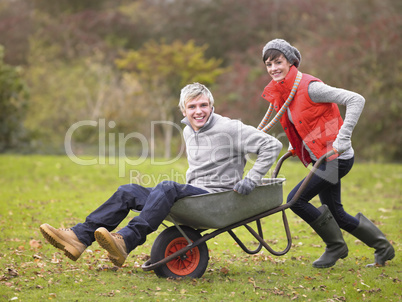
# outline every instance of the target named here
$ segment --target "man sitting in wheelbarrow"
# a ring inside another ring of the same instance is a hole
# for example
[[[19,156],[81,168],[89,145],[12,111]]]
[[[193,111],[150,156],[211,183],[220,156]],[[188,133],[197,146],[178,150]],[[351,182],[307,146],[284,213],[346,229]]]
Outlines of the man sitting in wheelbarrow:
[[[132,250],[145,242],[146,236],[156,230],[169,213],[171,208],[176,201],[187,196],[229,190],[233,190],[241,194],[249,194],[265,175],[275,161],[282,147],[281,143],[273,137],[239,121],[230,119],[214,113],[214,100],[212,94],[203,84],[193,83],[183,88],[181,92],[179,106],[185,118],[181,121],[186,125],[183,134],[186,145],[189,167],[186,174],[187,184],[180,184],[173,181],[163,181],[153,188],[146,188],[136,184],[129,184],[121,186],[109,199],[87,217],[85,223],[80,223],[69,229],[55,228],[47,224],[41,224],[40,230],[45,238],[54,246],[64,252],[67,257],[75,261],[79,258],[86,248],[96,240],[102,248],[107,250],[109,259],[117,266],[121,267]],[[131,210],[141,211],[140,215],[135,217],[123,228],[116,233],[111,233],[126,217]],[[252,168],[242,180],[247,154],[256,154],[257,158]]]

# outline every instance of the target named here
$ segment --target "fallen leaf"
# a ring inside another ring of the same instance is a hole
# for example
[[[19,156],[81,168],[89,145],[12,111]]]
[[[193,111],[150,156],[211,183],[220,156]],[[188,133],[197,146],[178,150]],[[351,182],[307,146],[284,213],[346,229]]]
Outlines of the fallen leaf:
[[[17,277],[19,275],[17,271],[14,269],[8,268],[7,271],[8,269],[8,274],[13,277]]]
[[[0,277],[0,281],[7,281],[9,278],[7,276],[3,275],[1,276]]]
[[[40,241],[33,239],[32,238],[29,243],[32,248],[38,249],[42,248],[42,244],[41,241]]]
[[[370,288],[370,286],[362,282],[360,283],[365,286]]]

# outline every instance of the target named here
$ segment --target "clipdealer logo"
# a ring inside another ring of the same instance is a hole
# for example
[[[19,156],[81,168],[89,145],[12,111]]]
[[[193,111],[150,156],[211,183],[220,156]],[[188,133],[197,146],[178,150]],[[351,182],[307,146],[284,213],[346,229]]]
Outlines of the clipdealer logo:
[[[151,159],[151,164],[156,165],[167,165],[173,163],[183,155],[185,149],[183,145],[176,156],[171,159],[162,160],[154,155],[154,149],[150,147],[155,145],[155,127],[159,124],[167,124],[182,134],[182,130],[177,124],[167,121],[151,121],[151,136],[149,140],[143,133],[136,132],[132,132],[128,134],[122,133],[112,133],[106,134],[107,128],[113,129],[117,124],[113,121],[109,121],[107,124],[105,119],[99,119],[98,121],[90,120],[85,120],[74,123],[67,131],[65,136],[64,143],[65,151],[70,160],[77,164],[86,166],[91,165],[118,164],[119,168],[119,177],[126,177],[126,166],[136,166],[144,163],[147,159]],[[92,158],[80,158],[74,153],[73,146],[73,137],[75,132],[81,127],[95,127],[98,132],[98,155]],[[129,157],[126,153],[128,141],[135,142],[140,145],[141,154],[135,158]]]

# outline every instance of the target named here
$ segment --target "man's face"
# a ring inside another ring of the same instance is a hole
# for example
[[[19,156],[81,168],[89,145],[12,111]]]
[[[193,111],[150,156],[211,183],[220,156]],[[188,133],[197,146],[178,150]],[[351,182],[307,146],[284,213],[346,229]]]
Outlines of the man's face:
[[[185,105],[185,109],[182,114],[189,120],[190,124],[194,131],[198,131],[206,123],[208,119],[211,114],[212,110],[209,99],[206,96],[202,95],[195,99],[188,101]]]

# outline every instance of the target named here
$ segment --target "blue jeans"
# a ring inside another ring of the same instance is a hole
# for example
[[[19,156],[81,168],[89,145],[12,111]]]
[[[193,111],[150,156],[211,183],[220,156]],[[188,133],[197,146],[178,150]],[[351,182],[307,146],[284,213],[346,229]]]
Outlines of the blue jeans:
[[[131,210],[141,211],[140,215],[135,217],[122,229],[117,232],[123,236],[128,253],[145,242],[146,236],[156,230],[169,213],[171,208],[176,201],[187,196],[209,193],[206,190],[189,185],[180,184],[172,181],[165,181],[160,183],[155,188],[146,188],[136,184],[129,184],[121,186],[118,189],[108,200],[86,218],[86,222],[75,225],[72,229],[77,236],[79,240],[89,247],[95,239],[94,234],[95,230],[100,227],[104,227],[109,231],[114,230],[127,216]]]
[[[322,204],[327,205],[333,216],[340,227],[346,231],[351,232],[358,226],[359,220],[347,213],[344,209],[341,200],[341,178],[345,176],[351,169],[354,162],[354,158],[346,160],[337,159],[323,163],[318,169],[319,169],[313,176],[308,185],[294,205],[291,208],[291,210],[309,224],[316,220],[321,215],[321,211],[308,202],[314,197],[318,195]],[[288,194],[287,203],[291,200],[302,183],[302,181]]]

